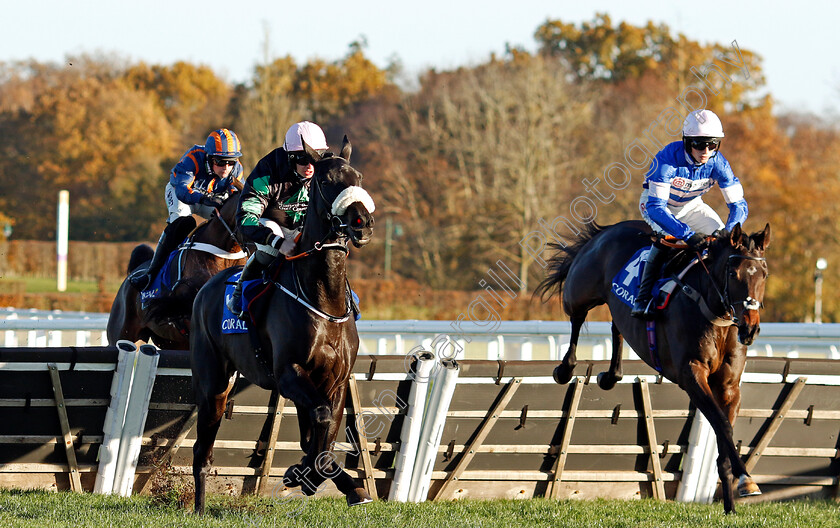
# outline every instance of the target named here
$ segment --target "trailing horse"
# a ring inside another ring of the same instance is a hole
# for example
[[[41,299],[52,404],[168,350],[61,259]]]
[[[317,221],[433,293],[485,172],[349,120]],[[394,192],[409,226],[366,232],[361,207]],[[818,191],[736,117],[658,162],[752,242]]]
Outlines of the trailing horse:
[[[276,289],[262,295],[262,309],[250,314],[255,336],[222,333],[225,290],[233,269],[218,274],[202,288],[195,300],[190,343],[194,390],[198,406],[197,437],[194,446],[195,511],[203,514],[207,474],[211,471],[213,445],[237,371],[249,381],[292,400],[296,406],[301,437],[300,444],[305,454],[300,463],[289,468],[283,478],[288,487],[301,486],[304,493],[311,496],[328,477],[346,495],[349,506],[373,500],[336,462],[332,450],[342,417],[349,379],[358,351],[359,339],[353,315],[346,269],[349,242],[359,248],[369,242],[374,224],[372,199],[361,187],[362,175],[349,164],[351,146],[345,137],[340,156],[323,156],[304,145],[315,161],[304,225],[297,246],[299,253],[286,260],[271,279]],[[252,339],[259,343],[260,354],[256,354]]]
[[[740,381],[745,365],[747,347],[759,332],[759,308],[763,299],[768,270],[764,254],[770,238],[770,224],[761,232],[746,236],[738,223],[727,236],[709,241],[708,256],[692,265],[681,278],[668,306],[649,328],[644,321],[630,317],[630,306],[613,293],[614,280],[638,251],[650,244],[651,229],[643,222],[633,221],[602,227],[592,224],[571,246],[553,245],[559,251],[550,261],[548,275],[537,288],[535,295],[549,296],[560,292],[563,310],[569,315],[572,327],[568,352],[553,373],[558,384],[570,382],[576,362],[576,347],[581,327],[589,311],[597,305],[608,304],[612,318],[612,357],[609,371],[599,375],[598,383],[605,390],[611,389],[622,376],[621,367],[622,340],[626,339],[643,360],[688,393],[692,403],[709,421],[717,437],[719,457],[717,461],[725,512],[734,512],[733,473],[738,479],[739,496],[758,495],[760,490],[748,473],[733,441],[732,426],[740,406]]]
[[[153,340],[158,347],[165,349],[187,350],[189,343],[189,322],[192,312],[192,304],[199,289],[212,276],[224,269],[244,262],[245,255],[234,234],[233,228],[238,199],[238,194],[232,194],[218,210],[209,219],[193,229],[196,222],[184,223],[190,230],[181,234],[187,241],[175,252],[169,271],[170,293],[164,293],[158,298],[143,300],[140,293],[132,286],[127,278],[123,281],[112,304],[107,327],[107,338],[111,344],[125,338],[131,342]],[[127,271],[129,276],[140,268],[148,266],[154,252],[148,245],[142,244],[135,247],[131,255]],[[236,189],[241,190],[241,183],[235,180]]]

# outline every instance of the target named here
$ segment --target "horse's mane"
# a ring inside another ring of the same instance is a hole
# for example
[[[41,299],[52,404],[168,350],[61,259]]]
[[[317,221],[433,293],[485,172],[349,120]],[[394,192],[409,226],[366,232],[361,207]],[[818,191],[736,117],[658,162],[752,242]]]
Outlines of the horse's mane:
[[[547,276],[535,289],[534,296],[539,296],[544,301],[561,291],[563,283],[575,258],[585,245],[601,232],[613,226],[601,226],[594,222],[586,224],[581,232],[570,246],[559,243],[549,243],[548,246],[557,252],[548,260]]]

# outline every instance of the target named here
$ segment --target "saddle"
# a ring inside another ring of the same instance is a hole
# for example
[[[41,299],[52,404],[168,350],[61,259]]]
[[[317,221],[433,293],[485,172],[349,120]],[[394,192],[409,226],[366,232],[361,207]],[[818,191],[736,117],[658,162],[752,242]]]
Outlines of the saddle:
[[[674,292],[681,285],[679,280],[698,260],[694,254],[685,250],[683,246],[667,246],[671,248],[671,252],[668,256],[660,277],[654,284],[652,291],[652,297],[655,309],[659,311],[664,310],[668,305]],[[646,253],[649,248],[643,246],[628,261],[614,278],[612,282],[612,293],[626,304],[632,307],[639,289],[640,280],[646,264]]]

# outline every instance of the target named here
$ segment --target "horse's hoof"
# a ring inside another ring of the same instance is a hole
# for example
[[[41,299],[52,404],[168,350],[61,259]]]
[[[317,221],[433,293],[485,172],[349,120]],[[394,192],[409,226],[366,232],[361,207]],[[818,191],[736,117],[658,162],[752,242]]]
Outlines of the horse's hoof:
[[[313,416],[313,420],[316,424],[320,424],[324,425],[329,424],[332,420],[332,411],[328,405],[320,405],[312,411]]]
[[[572,370],[565,369],[562,364],[554,368],[553,374],[553,378],[556,383],[561,384],[567,384],[571,380],[573,372]]]
[[[284,474],[283,482],[286,487],[293,488],[301,485],[302,482],[300,478],[304,473],[300,470],[303,466],[300,464],[296,464],[291,466],[290,466]]]
[[[751,477],[745,474],[740,476],[738,484],[738,492],[740,497],[744,497],[761,495],[762,493],[757,485]]]
[[[614,388],[616,384],[622,377],[610,375],[608,372],[602,372],[597,375],[597,380],[599,387],[603,390],[610,390]]]
[[[373,502],[373,500],[366,490],[361,487],[356,488],[346,496],[347,503],[349,507],[356,506]]]

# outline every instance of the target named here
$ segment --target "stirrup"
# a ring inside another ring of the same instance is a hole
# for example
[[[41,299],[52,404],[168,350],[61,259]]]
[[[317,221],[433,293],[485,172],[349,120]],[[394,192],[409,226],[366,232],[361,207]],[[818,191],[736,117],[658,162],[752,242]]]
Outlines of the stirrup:
[[[635,305],[631,310],[630,314],[632,317],[648,321],[655,319],[656,312],[654,307],[653,298],[647,302],[647,303],[643,309],[638,309]]]
[[[240,301],[236,304],[236,299],[237,299],[235,295],[231,295],[231,297],[226,300],[226,306],[231,313],[239,319],[241,320],[245,320],[245,314],[242,308],[242,299],[241,295],[238,299]]]
[[[150,274],[146,271],[137,271],[130,275],[128,279],[130,284],[136,289],[141,292],[146,290],[149,286],[151,282],[151,278]]]

